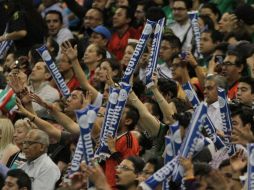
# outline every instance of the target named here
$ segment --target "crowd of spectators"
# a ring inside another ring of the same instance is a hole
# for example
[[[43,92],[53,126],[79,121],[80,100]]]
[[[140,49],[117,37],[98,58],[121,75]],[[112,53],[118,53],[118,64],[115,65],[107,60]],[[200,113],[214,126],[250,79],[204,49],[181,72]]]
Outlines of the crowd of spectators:
[[[232,129],[229,143],[236,145],[236,154],[228,155],[225,147],[218,149],[205,131],[201,130],[202,136],[210,143],[192,157],[179,157],[178,162],[183,168],[182,180],[176,182],[171,178],[166,181],[171,189],[203,190],[207,189],[220,190],[237,190],[246,189],[248,157],[247,144],[254,143],[254,1],[249,0],[84,0],[0,0],[0,181],[0,189],[69,190],[87,189],[89,181],[98,189],[108,190],[113,189],[123,189],[128,190],[145,189],[141,184],[165,164],[164,159],[168,150],[165,141],[165,136],[172,136],[171,126],[178,121],[181,128],[177,138],[182,142],[187,133],[195,109],[181,85],[190,82],[199,100],[207,106],[207,114],[216,130],[216,135],[223,140],[228,137],[224,134],[218,92],[219,87],[226,91]],[[78,172],[69,176],[70,164],[73,158],[80,134],[80,129],[75,112],[84,108],[91,104],[100,108],[91,131],[94,152],[100,145],[100,136],[103,126],[111,86],[118,87],[120,82],[137,45],[147,20],[157,21],[162,18],[166,18],[160,44],[156,69],[152,77],[153,84],[146,87],[146,72],[152,47],[153,33],[148,39],[131,80],[132,87],[121,117],[116,135],[108,137],[107,142],[110,156],[103,160],[94,158],[91,166],[82,161]],[[70,96],[63,97],[49,69],[36,49],[45,45],[70,91]],[[198,46],[188,13],[197,9],[200,35],[200,41]],[[155,189],[164,188],[161,182]],[[197,52],[200,44],[200,56]]]

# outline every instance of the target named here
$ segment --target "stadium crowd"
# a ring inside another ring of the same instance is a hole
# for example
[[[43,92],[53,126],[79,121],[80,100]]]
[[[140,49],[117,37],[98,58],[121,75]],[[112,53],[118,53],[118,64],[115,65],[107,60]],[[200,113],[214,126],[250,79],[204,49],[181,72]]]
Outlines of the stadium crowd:
[[[248,185],[253,157],[250,147],[254,140],[254,0],[248,0],[61,0],[0,0],[0,188],[7,190],[70,190],[93,189],[112,190],[116,189],[133,190],[139,189],[231,190],[252,189]],[[78,118],[77,110],[85,109],[90,106],[99,108],[89,132],[93,152],[101,151],[106,144],[109,154],[105,157],[95,154],[89,163],[85,161],[86,147],[84,142],[82,156],[78,163],[78,168],[74,173],[72,167],[78,151],[79,138],[83,138],[82,127],[85,123],[89,123],[91,118],[86,117],[86,121]],[[121,82],[134,61],[138,63],[130,79],[131,88],[122,111],[115,109],[113,114],[120,115],[115,133],[104,138],[107,123],[110,119],[110,106],[115,90],[123,88]],[[186,144],[197,113],[203,104],[205,108],[205,117],[209,119],[214,132],[211,136],[206,128],[203,120],[199,131],[200,139],[208,144],[197,148],[191,156],[182,153],[183,149],[198,145]],[[155,22],[165,19],[163,32],[158,44],[158,53],[155,57],[155,66],[150,85],[147,85],[147,69],[152,60],[150,56],[154,50],[155,29],[142,46],[144,50],[140,51],[140,41],[147,32],[146,24],[148,20]],[[181,176],[179,180],[176,174],[164,177],[162,181],[154,174],[170,162],[175,167],[181,166]],[[48,64],[49,58],[42,55],[38,51],[44,44],[52,60],[57,66],[53,73]],[[70,92],[66,97],[57,80],[57,68]],[[196,32],[189,15],[189,11],[198,11],[198,32]],[[225,103],[228,107],[225,113],[228,117],[223,116],[222,101],[218,89],[223,89],[226,93]],[[189,83],[193,94],[189,94],[185,87]],[[199,105],[192,104],[193,96],[199,101]],[[167,154],[173,154],[171,161],[166,160]],[[137,61],[132,58],[138,54],[142,54]],[[172,131],[177,122],[178,132]],[[171,143],[167,144],[165,138],[171,138]],[[222,141],[222,146],[217,146],[218,139]],[[234,153],[230,152],[228,147],[234,147]],[[177,142],[181,148],[175,151]]]

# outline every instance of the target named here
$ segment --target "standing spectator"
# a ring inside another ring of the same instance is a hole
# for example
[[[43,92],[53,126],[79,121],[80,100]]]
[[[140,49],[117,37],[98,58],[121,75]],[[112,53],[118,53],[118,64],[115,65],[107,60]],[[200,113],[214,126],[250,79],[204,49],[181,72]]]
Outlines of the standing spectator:
[[[112,35],[112,37],[109,43],[108,47],[109,51],[115,55],[118,60],[121,60],[123,56],[124,52],[125,49],[128,43],[128,39],[132,38],[137,39],[138,39],[139,35],[135,29],[131,27],[132,18],[132,14],[129,8],[124,6],[120,6],[122,7],[117,8],[115,13],[113,17],[113,27],[115,30],[115,31]]]
[[[174,36],[166,36],[162,38],[160,50],[159,55],[160,59],[164,61],[162,64],[157,66],[157,69],[159,78],[171,79],[172,78],[172,74],[171,65],[172,67],[171,58],[172,54],[181,50],[181,43],[178,37]]]
[[[13,40],[16,48],[16,53],[20,55],[24,55],[27,56],[29,50],[33,45],[44,42],[43,41],[43,39],[45,34],[45,30],[43,20],[42,18],[36,10],[33,4],[32,0],[22,0],[18,1],[7,1],[9,2],[8,7],[8,13],[9,17],[8,24],[8,29],[4,35],[0,36],[0,42],[3,41]]]
[[[68,28],[64,28],[63,25],[63,19],[62,15],[59,11],[53,10],[49,11],[48,11],[45,16],[45,20],[47,25],[48,31],[48,35],[52,37],[59,45],[59,46],[65,41],[73,38],[73,36],[71,32]]]
[[[183,50],[190,50],[192,38],[193,36],[192,28],[190,22],[187,12],[188,11],[192,8],[192,2],[190,1],[179,0],[175,0],[173,4],[173,14],[175,22],[174,22],[170,25],[169,26],[177,37],[181,40]]]
[[[68,27],[69,26],[68,17],[67,13],[64,10],[61,6],[61,4],[57,1],[59,0],[42,0],[42,3],[40,8],[39,6],[39,12],[41,8],[41,14],[43,18],[46,16],[47,12],[52,11],[56,11],[60,12],[60,13],[62,17],[62,22],[64,26],[64,27]]]
[[[51,77],[51,75],[47,67],[45,62],[37,62],[34,66],[30,75],[30,78],[31,86],[29,86],[30,90],[40,97],[42,97],[42,99],[48,102],[53,102],[60,99],[59,94],[59,93],[55,88],[51,87],[48,81]],[[33,108],[36,113],[41,117],[45,117],[48,116],[46,110],[37,104],[33,102]]]
[[[30,178],[23,170],[19,169],[12,169],[14,170],[9,170],[6,177],[4,187],[3,186],[2,190],[32,190],[31,184],[31,180]]]
[[[49,139],[48,135],[44,132],[38,129],[32,129],[27,135],[24,141],[23,142],[23,150],[26,156],[27,160],[27,162],[20,168],[23,170],[27,173],[32,180],[32,189],[54,190],[55,184],[60,177],[60,173],[59,169],[47,155],[46,153],[49,145]]]
[[[229,99],[232,100],[235,98],[236,98],[238,83],[238,81],[241,77],[242,76],[242,72],[245,66],[242,58],[242,54],[241,56],[238,50],[237,52],[236,49],[234,50],[230,50],[228,51],[226,56],[222,65],[222,74],[226,79],[227,80],[228,92],[227,94]]]

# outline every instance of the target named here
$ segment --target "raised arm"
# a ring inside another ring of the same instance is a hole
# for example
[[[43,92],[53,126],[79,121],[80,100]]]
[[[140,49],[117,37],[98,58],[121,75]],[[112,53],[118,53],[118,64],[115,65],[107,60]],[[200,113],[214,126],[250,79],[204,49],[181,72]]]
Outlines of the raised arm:
[[[38,96],[34,94],[31,94],[30,96],[34,102],[35,102],[49,110],[52,114],[53,116],[59,124],[63,126],[65,129],[71,133],[79,135],[80,134],[80,130],[78,124],[75,122],[69,117],[68,116],[57,109],[51,104],[48,103],[44,101]]]
[[[177,111],[174,103],[173,102],[169,103],[166,100],[160,92],[159,93],[158,86],[157,87],[158,80],[157,73],[154,73],[153,76],[153,83],[154,83],[150,88],[150,89],[153,93],[153,94],[156,99],[157,103],[158,103],[161,110],[163,114],[163,122],[166,124],[172,124],[174,121],[172,117]]]
[[[67,56],[69,60],[72,64],[75,75],[77,78],[79,82],[82,89],[85,89],[89,91],[92,95],[92,100],[93,102],[96,98],[99,92],[90,84],[86,77],[85,73],[84,73],[82,68],[79,63],[77,55],[77,49],[76,45],[75,48],[72,47],[69,41],[65,41],[67,42],[62,43],[62,52]]]
[[[17,103],[19,113],[20,113],[25,116],[29,118],[30,120],[31,121],[35,123],[38,127],[39,128],[47,133],[49,136],[54,138],[58,140],[56,141],[60,141],[61,135],[61,131],[62,130],[58,129],[48,122],[40,118],[36,115],[25,108],[22,104],[20,100],[20,99],[17,98],[16,105]]]
[[[146,130],[152,137],[156,137],[158,134],[160,126],[160,122],[152,115],[150,113],[147,109],[145,105],[141,102],[134,92],[133,91],[129,94],[128,101],[131,105],[132,105],[138,110],[140,117],[138,124],[138,126],[142,129]]]

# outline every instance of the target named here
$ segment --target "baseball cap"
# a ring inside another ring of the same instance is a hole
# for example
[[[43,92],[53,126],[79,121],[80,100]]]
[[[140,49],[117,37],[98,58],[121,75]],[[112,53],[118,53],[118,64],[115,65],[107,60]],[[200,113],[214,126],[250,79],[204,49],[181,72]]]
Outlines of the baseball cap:
[[[107,39],[110,40],[111,36],[111,32],[105,27],[102,25],[100,25],[92,29],[93,31],[94,32],[100,34]]]

